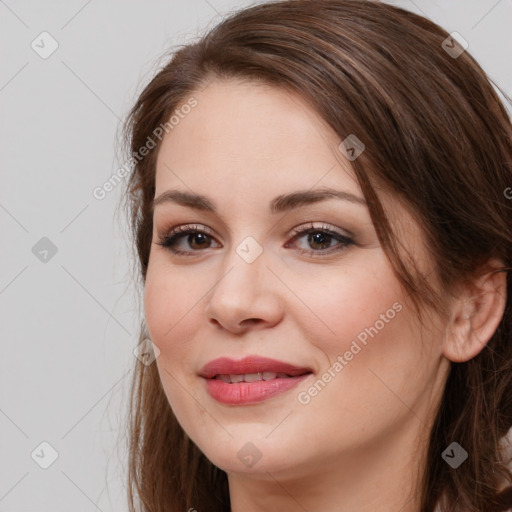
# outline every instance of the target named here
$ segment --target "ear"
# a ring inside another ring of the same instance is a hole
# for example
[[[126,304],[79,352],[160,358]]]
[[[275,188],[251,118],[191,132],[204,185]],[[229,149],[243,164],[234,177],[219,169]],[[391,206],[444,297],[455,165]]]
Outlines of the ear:
[[[454,362],[465,362],[477,356],[488,342],[496,330],[502,318],[506,306],[507,280],[507,272],[499,269],[504,266],[502,261],[492,258],[481,272],[469,282],[461,286],[461,291],[453,303],[451,320],[443,347],[443,353],[446,358]]]

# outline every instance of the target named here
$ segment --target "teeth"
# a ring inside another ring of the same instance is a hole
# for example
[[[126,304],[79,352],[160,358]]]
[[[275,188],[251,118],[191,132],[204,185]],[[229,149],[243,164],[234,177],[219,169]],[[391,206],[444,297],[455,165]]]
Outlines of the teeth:
[[[262,374],[260,373],[255,373],[251,374],[246,374],[242,376],[237,376],[240,377],[246,382],[254,382],[262,380]],[[232,381],[233,383],[233,378]]]
[[[239,375],[241,374],[233,374],[229,375],[221,374],[215,376],[214,378],[221,381],[229,383],[236,383],[245,382],[250,383],[259,381],[263,380],[265,381],[272,380],[276,378],[289,378],[290,376],[285,373],[268,372],[267,371],[263,372]]]

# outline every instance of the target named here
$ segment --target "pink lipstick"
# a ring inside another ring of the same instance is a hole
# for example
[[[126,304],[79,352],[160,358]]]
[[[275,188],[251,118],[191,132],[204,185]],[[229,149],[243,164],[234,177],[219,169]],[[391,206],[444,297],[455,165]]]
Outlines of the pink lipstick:
[[[288,363],[259,356],[249,356],[239,361],[226,358],[218,358],[206,364],[198,374],[206,380],[207,390],[211,397],[222,403],[230,405],[241,405],[258,403],[293,388],[300,382],[306,379],[312,372],[310,368],[294,366]]]

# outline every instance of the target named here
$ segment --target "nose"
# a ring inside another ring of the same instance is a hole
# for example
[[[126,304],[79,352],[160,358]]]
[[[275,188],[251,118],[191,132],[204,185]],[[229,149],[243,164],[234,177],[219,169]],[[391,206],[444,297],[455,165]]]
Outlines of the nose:
[[[245,333],[248,329],[257,330],[266,328],[276,325],[282,319],[284,308],[284,303],[281,296],[283,285],[268,267],[268,261],[264,252],[254,261],[248,263],[233,250],[225,262],[222,274],[208,296],[205,312],[208,321],[215,329],[223,329],[238,335]]]

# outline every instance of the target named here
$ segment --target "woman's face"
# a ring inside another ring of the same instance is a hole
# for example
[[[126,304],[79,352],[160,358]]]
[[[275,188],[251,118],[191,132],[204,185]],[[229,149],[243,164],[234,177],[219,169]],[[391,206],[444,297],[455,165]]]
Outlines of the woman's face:
[[[194,95],[195,107],[182,109],[178,122],[163,140],[157,163],[153,238],[145,289],[145,311],[150,337],[161,353],[155,362],[168,400],[184,431],[215,465],[232,474],[252,473],[293,478],[340,467],[386,469],[418,459],[418,437],[432,416],[447,368],[441,355],[444,332],[436,321],[427,332],[420,327],[378,239],[360,189],[352,173],[349,159],[338,147],[341,141],[299,97],[275,88],[233,81],[216,81]],[[396,229],[425,272],[430,269],[418,227],[396,200],[380,194]],[[157,243],[177,228],[182,229],[167,248]],[[232,365],[214,364],[205,370],[207,364],[219,358],[230,358]],[[315,196],[328,188],[338,194]],[[199,194],[204,200],[184,198]],[[245,365],[236,363],[251,356]]]

